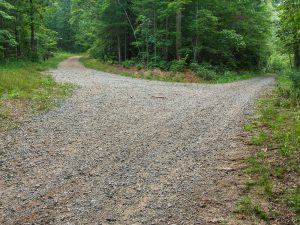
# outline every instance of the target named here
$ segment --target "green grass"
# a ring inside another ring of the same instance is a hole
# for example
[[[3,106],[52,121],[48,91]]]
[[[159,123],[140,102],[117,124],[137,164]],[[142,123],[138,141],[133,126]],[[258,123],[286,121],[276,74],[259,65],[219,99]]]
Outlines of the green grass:
[[[257,145],[259,146],[263,145],[263,144],[267,139],[267,135],[262,131],[259,132],[253,135],[252,140],[251,138],[251,142],[253,145]]]
[[[54,57],[45,62],[39,62],[41,63],[26,61],[18,61],[0,64],[1,69],[0,72],[0,100],[2,101],[14,99],[14,100],[27,101],[31,103],[34,111],[39,111],[48,109],[54,104],[54,100],[62,97],[70,93],[73,89],[72,85],[68,84],[62,84],[55,82],[52,77],[41,73],[41,72],[51,68],[55,68],[58,64],[62,60],[69,57],[71,55],[67,53],[56,53]]]
[[[249,131],[249,132],[254,130],[255,128],[255,124],[251,123],[248,123],[244,125],[244,129],[247,131]]]
[[[275,91],[271,94],[259,100],[257,105],[258,109],[258,113],[252,121],[244,126],[249,135],[249,144],[256,146],[251,156],[246,159],[246,166],[245,171],[249,177],[245,189],[248,200],[243,202],[244,207],[244,211],[248,211],[260,218],[259,213],[251,203],[251,198],[260,199],[270,204],[268,209],[281,217],[286,219],[282,221],[290,221],[285,212],[289,210],[294,212],[295,216],[294,220],[298,219],[298,224],[300,221],[300,185],[296,183],[300,174],[300,114],[299,99],[295,99],[293,92],[299,91],[293,88],[292,81],[284,76],[278,76],[278,85]],[[277,187],[276,191],[273,190]]]
[[[256,203],[253,202],[250,198],[246,197],[239,202],[238,208],[239,207],[238,211],[239,213],[251,216],[253,215],[260,219],[265,221],[269,221],[269,217],[267,213],[265,212],[263,208]]]
[[[298,224],[300,224],[300,187],[293,189],[288,192],[286,197],[288,204],[292,209],[294,212],[296,216],[297,225]]]

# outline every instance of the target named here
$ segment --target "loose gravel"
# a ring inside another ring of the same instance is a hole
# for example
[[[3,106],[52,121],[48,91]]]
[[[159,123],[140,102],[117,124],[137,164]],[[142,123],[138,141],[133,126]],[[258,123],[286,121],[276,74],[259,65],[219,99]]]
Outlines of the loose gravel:
[[[58,81],[71,82],[82,87],[58,108],[45,114],[34,117],[18,128],[0,135],[0,176],[0,224],[112,224],[116,225],[163,224],[212,224],[222,222],[234,207],[234,202],[238,197],[239,173],[236,169],[243,154],[242,145],[234,138],[241,131],[246,115],[251,112],[255,99],[265,90],[274,86],[274,77],[260,77],[235,83],[217,85],[168,83],[129,78],[84,68],[79,62],[79,57],[73,57],[61,63],[58,69],[50,72]]]

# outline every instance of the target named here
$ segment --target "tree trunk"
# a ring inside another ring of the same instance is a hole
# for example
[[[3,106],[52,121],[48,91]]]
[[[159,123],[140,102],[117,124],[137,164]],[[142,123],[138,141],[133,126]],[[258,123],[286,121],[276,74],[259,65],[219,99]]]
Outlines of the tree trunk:
[[[127,37],[125,32],[124,39],[124,59],[126,62],[127,58]]]
[[[156,11],[154,11],[154,24],[153,22],[154,26],[154,34],[155,40],[154,47],[155,63],[157,63],[157,17],[156,19],[157,15]]]
[[[124,12],[128,22],[130,26],[134,37],[136,42],[137,42],[137,38],[135,32],[135,30],[133,26],[133,23],[132,23],[128,13],[124,6],[120,3],[120,0],[119,0],[116,2],[120,5]],[[140,49],[141,48],[137,47],[138,48],[138,52],[140,53]]]
[[[291,54],[290,52],[288,53],[289,57],[290,68],[292,69],[293,68],[293,64]]]
[[[121,50],[121,46],[120,35],[118,32],[117,37],[117,41],[118,55],[118,62],[120,63],[122,61]]]
[[[197,0],[196,15],[196,32],[195,45],[194,60],[196,62],[198,62],[199,48],[199,32],[198,27],[199,11],[199,1]]]
[[[182,13],[181,9],[179,9],[176,14],[176,56],[179,61],[180,57],[180,52],[182,45],[182,31],[181,33],[182,25]]]
[[[33,60],[36,60],[37,58],[36,39],[35,41],[35,32],[34,15],[34,9],[33,0],[29,0],[30,6],[30,22],[31,38],[31,56]]]
[[[300,69],[300,45],[299,43],[295,43],[294,46],[294,66],[296,69]]]
[[[165,22],[165,26],[166,34],[167,32],[165,39],[166,37],[165,41],[165,45],[164,48],[165,46],[164,52],[165,60],[168,60],[168,44],[167,46],[168,40],[168,33],[169,35],[168,28],[168,18],[166,18]]]

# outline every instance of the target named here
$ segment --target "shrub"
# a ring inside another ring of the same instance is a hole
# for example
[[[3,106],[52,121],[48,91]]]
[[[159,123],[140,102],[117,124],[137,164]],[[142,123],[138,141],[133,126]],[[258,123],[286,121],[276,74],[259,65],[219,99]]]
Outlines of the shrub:
[[[138,70],[140,70],[146,67],[145,66],[145,65],[141,63],[136,63],[135,66]]]
[[[158,63],[157,67],[163,70],[168,70],[170,66],[168,62],[164,60],[160,60]]]
[[[279,81],[278,91],[280,96],[286,99],[291,101],[294,104],[299,104],[300,96],[300,71],[294,70],[283,70],[279,75]]]
[[[132,60],[127,60],[123,62],[122,61],[122,66],[125,68],[129,68],[135,65],[133,64],[136,63]]]
[[[289,67],[290,67],[289,56],[286,54],[280,54],[276,53],[271,55],[268,61],[267,68],[268,71],[273,72],[280,71],[285,69]]]
[[[292,82],[293,82],[293,86],[295,90],[300,91],[300,71],[295,71],[295,69],[292,73],[291,72],[289,77]]]
[[[193,63],[190,65],[190,69],[195,72],[195,73],[201,77],[206,80],[213,80],[217,78],[218,76],[218,75],[215,69],[210,65],[206,64],[201,64]]]
[[[184,71],[185,67],[186,69],[186,64],[185,60],[175,60],[171,62],[170,66],[169,70],[170,68],[170,71],[176,72],[180,72]]]

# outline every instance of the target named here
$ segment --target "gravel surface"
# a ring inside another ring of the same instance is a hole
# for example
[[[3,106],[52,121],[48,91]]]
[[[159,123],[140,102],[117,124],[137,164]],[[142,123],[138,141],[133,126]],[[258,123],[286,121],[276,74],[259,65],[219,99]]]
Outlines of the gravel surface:
[[[234,138],[240,132],[246,116],[253,108],[254,100],[266,89],[274,86],[274,77],[261,77],[235,83],[218,85],[166,83],[129,78],[88,69],[80,65],[78,57],[73,57],[61,63],[58,69],[50,72],[58,81],[75,83],[82,87],[58,108],[45,114],[34,117],[16,129],[0,135],[0,176],[0,224],[121,224],[149,225],[154,224],[212,224],[221,222],[234,207],[234,201],[238,198],[239,173],[236,169],[239,165],[238,159],[243,155],[242,145]]]

